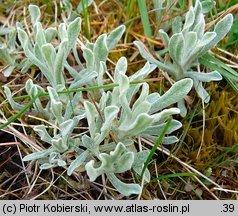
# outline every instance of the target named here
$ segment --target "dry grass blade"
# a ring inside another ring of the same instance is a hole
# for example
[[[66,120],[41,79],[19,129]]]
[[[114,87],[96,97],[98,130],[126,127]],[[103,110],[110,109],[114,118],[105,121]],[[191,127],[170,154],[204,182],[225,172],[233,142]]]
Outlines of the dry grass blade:
[[[0,143],[0,146],[5,146],[18,145],[21,143],[17,142],[7,142],[5,143]]]
[[[35,149],[37,151],[41,151],[43,150],[42,147],[38,146],[35,142],[28,137],[21,133],[17,130],[11,126],[7,126],[7,129],[5,129],[6,132],[10,132],[15,135],[15,136],[21,140],[25,143],[26,143],[31,147]],[[6,121],[0,120],[1,123],[3,123]]]

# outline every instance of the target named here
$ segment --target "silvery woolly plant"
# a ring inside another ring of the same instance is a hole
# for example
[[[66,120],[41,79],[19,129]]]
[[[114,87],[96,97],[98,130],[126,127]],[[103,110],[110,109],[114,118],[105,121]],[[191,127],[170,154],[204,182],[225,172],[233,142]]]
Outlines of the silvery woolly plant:
[[[233,18],[231,14],[227,15],[215,25],[214,30],[210,32],[205,32],[205,19],[201,2],[197,0],[194,7],[192,6],[186,14],[184,24],[180,16],[175,18],[172,30],[173,33],[171,37],[165,32],[161,28],[160,33],[170,57],[170,59],[163,62],[156,59],[146,51],[143,45],[137,41],[134,42],[138,48],[142,56],[150,62],[154,64],[159,68],[167,72],[175,81],[187,78],[193,79],[194,83],[194,87],[199,96],[207,103],[210,99],[209,95],[202,85],[202,82],[207,82],[221,80],[222,78],[219,72],[215,71],[208,73],[202,73],[196,70],[196,66],[199,58],[205,54],[221,40],[229,31],[233,22]],[[183,99],[178,104],[183,116],[185,116],[187,111]]]
[[[16,44],[16,29],[12,27],[0,27],[0,35],[4,35],[6,40],[6,43],[2,43],[0,40],[0,62],[4,64],[5,65],[6,63],[6,66],[4,68],[3,73],[5,77],[9,77],[15,68],[17,68],[18,65],[16,59],[18,58],[12,53],[16,52],[17,49]]]
[[[68,55],[71,50],[75,56],[76,44],[78,38],[80,29],[81,19],[77,18],[69,23],[61,23],[58,28],[51,28],[43,29],[40,19],[40,11],[38,7],[34,5],[30,5],[29,10],[33,27],[33,38],[29,36],[19,22],[17,25],[18,36],[25,54],[27,58],[26,65],[34,65],[38,67],[48,81],[50,85],[46,88],[49,95],[49,100],[46,105],[42,103],[41,99],[36,96],[47,93],[43,88],[36,84],[30,79],[26,82],[25,87],[26,93],[32,98],[36,98],[33,107],[33,111],[38,113],[45,119],[55,126],[53,130],[53,134],[49,135],[49,127],[44,125],[35,126],[34,129],[40,136],[43,141],[51,145],[51,147],[41,152],[32,153],[24,158],[24,160],[40,159],[42,169],[58,166],[65,166],[66,155],[68,151],[71,151],[78,146],[79,140],[71,138],[73,130],[77,125],[80,119],[85,118],[85,110],[77,106],[82,100],[82,93],[58,94],[58,91],[69,89],[70,90],[89,85],[96,81],[98,75],[97,66],[100,62],[105,64],[110,49],[114,48],[125,29],[125,26],[120,26],[113,31],[109,35],[103,34],[94,44],[90,42],[91,51],[93,57],[92,61],[95,66],[89,67],[87,63],[85,68],[76,55],[75,58],[82,68],[80,73],[70,66],[67,60]],[[10,90],[6,85],[4,88],[7,99],[14,110],[22,110],[24,106],[14,101]],[[66,83],[64,73],[65,68],[74,79],[70,82]],[[59,44],[55,46],[53,42],[55,38],[59,38]],[[90,43],[86,43],[85,48]]]
[[[95,0],[81,0],[78,5],[77,4],[76,10],[73,10],[72,2],[69,0],[64,0],[60,1],[61,6],[64,11],[66,11],[68,19],[71,20],[76,19],[74,18],[78,17],[78,14],[81,14],[84,10],[85,9],[91,5],[94,1]]]
[[[110,91],[103,92],[100,100],[98,104],[92,101],[85,101],[84,105],[86,112],[90,135],[83,135],[81,145],[88,150],[80,154],[71,164],[68,170],[69,175],[77,168],[85,169],[91,181],[93,181],[100,175],[105,174],[114,187],[123,195],[138,194],[141,192],[141,187],[137,184],[127,184],[123,182],[118,178],[117,174],[130,170],[132,170],[140,176],[144,165],[143,164],[147,159],[149,152],[144,150],[137,152],[135,140],[139,137],[143,137],[155,140],[162,131],[168,120],[175,114],[179,114],[180,110],[176,108],[163,109],[181,99],[189,92],[192,87],[193,83],[191,79],[187,78],[177,82],[162,96],[157,93],[149,94],[149,85],[145,83],[132,86],[128,82],[143,78],[149,74],[155,66],[148,63],[139,71],[130,77],[126,77],[127,65],[127,60],[123,57],[117,62],[114,74],[114,83],[118,83],[119,86]],[[172,120],[169,128],[162,142],[164,144],[171,144],[178,141],[177,137],[170,134],[178,129],[182,126],[180,122],[176,120]],[[150,174],[147,168],[144,176],[146,182],[150,182]],[[134,100],[134,96],[141,90],[138,100]]]
[[[61,23],[58,28],[48,28],[44,30],[40,22],[40,9],[32,4],[29,8],[33,26],[33,39],[28,35],[20,24],[18,24],[18,35],[29,64],[33,64],[39,68],[49,83],[46,90],[29,79],[25,85],[26,93],[32,98],[36,98],[32,110],[36,112],[49,122],[49,126],[43,125],[38,125],[33,128],[49,147],[39,152],[35,152],[24,157],[24,161],[39,159],[42,170],[59,166],[67,168],[67,174],[71,175],[74,171],[86,171],[91,181],[95,181],[98,176],[106,175],[113,186],[123,195],[138,194],[142,191],[140,185],[134,183],[128,184],[120,180],[119,174],[132,170],[139,175],[141,175],[144,163],[148,156],[149,152],[144,150],[138,152],[136,144],[137,138],[142,137],[156,140],[159,135],[172,115],[181,113],[178,108],[166,108],[184,98],[192,87],[193,83],[192,79],[186,78],[174,83],[170,89],[162,95],[155,93],[149,94],[149,87],[147,83],[130,84],[130,82],[142,80],[157,67],[147,61],[146,65],[128,78],[126,74],[127,68],[126,58],[122,57],[117,62],[112,80],[113,83],[119,85],[111,91],[101,89],[100,91],[90,93],[91,97],[87,99],[83,98],[80,92],[76,93],[60,94],[59,91],[78,88],[82,86],[102,85],[109,81],[104,77],[107,70],[106,63],[109,51],[114,48],[125,30],[125,26],[120,26],[110,33],[99,36],[95,43],[86,42],[81,44],[84,58],[86,62],[84,66],[77,57],[75,50],[80,28],[81,19],[77,18],[69,23]],[[173,119],[162,141],[163,144],[171,144],[178,141],[177,137],[171,134],[182,126],[180,122]],[[74,136],[74,130],[84,117],[88,123],[89,133]],[[20,110],[24,107],[13,100],[11,90],[5,85],[5,91],[7,98],[13,109]],[[82,69],[79,74],[67,61],[67,57],[71,50]],[[38,96],[48,93],[49,99],[45,105]],[[64,72],[66,69],[73,78],[69,83],[65,79]],[[150,182],[150,174],[147,168],[143,176],[146,182]],[[55,37],[59,39],[59,44],[54,47],[52,41]],[[72,161],[68,158],[69,153],[75,155],[76,159]],[[81,102],[84,107],[77,107]],[[139,93],[139,97],[135,101],[135,98]]]

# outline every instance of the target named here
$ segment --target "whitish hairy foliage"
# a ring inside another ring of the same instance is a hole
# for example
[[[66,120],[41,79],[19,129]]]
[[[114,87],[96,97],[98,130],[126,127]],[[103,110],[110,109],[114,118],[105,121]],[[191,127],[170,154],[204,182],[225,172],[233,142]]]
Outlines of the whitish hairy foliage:
[[[5,65],[6,63],[7,65],[7,66],[3,71],[4,76],[9,77],[15,68],[19,69],[19,67],[17,67],[16,58],[12,53],[16,51],[16,29],[11,27],[0,27],[0,35],[4,35],[7,43],[2,43],[0,40],[0,62]]]
[[[175,83],[165,94],[161,96],[157,93],[149,94],[149,85],[145,83],[133,86],[129,85],[129,81],[133,81],[137,78],[146,76],[154,66],[148,63],[140,71],[128,78],[125,73],[127,69],[127,64],[126,60],[123,56],[117,63],[114,75],[114,82],[120,84],[111,91],[103,92],[100,102],[95,106],[94,102],[85,101],[84,105],[90,133],[90,136],[86,135],[82,136],[82,145],[87,149],[87,153],[81,154],[78,157],[69,167],[68,172],[70,174],[78,167],[84,164],[88,175],[92,181],[96,179],[101,174],[105,173],[115,188],[123,194],[134,193],[140,193],[141,189],[139,185],[131,184],[125,184],[118,179],[115,174],[123,172],[131,169],[140,175],[142,171],[143,165],[148,155],[148,151],[136,152],[134,140],[139,136],[155,140],[159,135],[172,115],[180,113],[178,108],[163,109],[168,106],[182,99],[190,90],[193,84],[192,80],[188,78],[182,80]],[[182,125],[178,120],[172,120],[169,128],[162,142],[164,144],[171,144],[178,141],[177,137],[169,134],[179,129]],[[140,94],[137,100],[131,100],[137,93],[141,90]],[[149,181],[150,177],[149,171],[146,169],[146,181]],[[108,137],[112,137],[113,142],[107,144]],[[110,153],[104,153],[110,151]]]
[[[185,78],[191,78],[194,82],[194,87],[201,98],[207,103],[210,99],[209,95],[202,85],[202,82],[207,82],[221,80],[222,78],[219,72],[215,71],[208,73],[202,73],[196,70],[196,63],[198,63],[198,59],[206,53],[220,41],[229,31],[233,22],[233,16],[230,14],[227,15],[215,25],[213,32],[205,32],[205,21],[201,2],[197,0],[195,6],[190,8],[190,9],[185,16],[185,21],[182,25],[181,17],[178,17],[174,20],[173,33],[171,37],[164,31],[161,28],[160,33],[167,48],[171,59],[170,61],[162,62],[156,59],[146,51],[143,45],[137,41],[134,42],[138,48],[142,56],[150,62],[156,65],[161,69],[165,71],[172,76],[173,79],[178,80]],[[182,111],[182,116],[186,115],[186,109],[183,101],[179,101],[179,106]],[[208,5],[203,3],[204,7]],[[207,8],[203,9],[206,11]]]
[[[178,108],[165,108],[180,101],[186,96],[192,87],[193,83],[192,79],[186,78],[174,83],[170,89],[162,95],[155,93],[149,94],[149,87],[147,83],[130,85],[131,82],[145,79],[157,66],[148,62],[139,70],[130,77],[126,77],[127,61],[125,57],[120,58],[116,65],[112,82],[119,85],[111,91],[102,90],[90,93],[93,100],[83,98],[81,93],[60,94],[59,91],[78,88],[82,86],[102,85],[109,80],[104,78],[107,71],[106,63],[109,51],[114,48],[125,30],[125,26],[120,26],[107,35],[103,34],[96,39],[95,43],[87,43],[81,47],[86,63],[84,67],[76,54],[76,43],[79,34],[81,19],[77,18],[69,23],[61,23],[58,28],[48,28],[44,30],[40,22],[40,9],[36,6],[30,4],[29,9],[33,27],[33,39],[29,37],[19,23],[17,29],[19,38],[28,61],[39,68],[49,83],[47,91],[29,79],[25,86],[26,93],[32,98],[37,97],[33,105],[33,111],[37,112],[49,122],[49,126],[43,125],[34,126],[35,131],[48,146],[45,150],[27,155],[23,160],[26,161],[38,159],[41,165],[41,170],[59,166],[67,168],[67,174],[71,175],[74,171],[86,171],[90,181],[94,181],[100,176],[105,174],[113,186],[123,195],[140,194],[142,187],[136,183],[126,184],[119,179],[118,175],[127,171],[133,171],[141,176],[144,164],[150,152],[143,150],[137,153],[135,140],[140,136],[154,140],[160,135],[169,119],[175,114],[181,113]],[[162,141],[163,144],[171,144],[178,141],[177,137],[171,134],[182,126],[180,122],[173,119]],[[67,58],[70,51],[74,52],[75,58],[82,69],[79,73],[67,63]],[[9,87],[5,86],[5,91],[7,98],[13,109],[20,110],[25,107],[14,101]],[[88,121],[89,133],[85,134],[77,129],[78,136],[74,136],[75,129],[83,117]],[[65,68],[73,78],[69,84],[64,79]],[[145,182],[150,182],[150,174],[147,168],[144,173]],[[38,95],[49,94],[48,100],[43,103]],[[67,156],[75,153],[76,159],[69,164]],[[52,41],[56,37],[59,41],[58,46],[53,46]],[[139,98],[135,99],[138,94]]]

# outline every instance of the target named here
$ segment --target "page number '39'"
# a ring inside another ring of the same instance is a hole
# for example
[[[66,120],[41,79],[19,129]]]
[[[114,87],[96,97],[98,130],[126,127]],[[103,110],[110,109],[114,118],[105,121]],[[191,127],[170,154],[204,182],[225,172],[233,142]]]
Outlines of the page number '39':
[[[223,210],[222,208],[221,212],[234,212],[235,209],[234,204],[223,204]]]

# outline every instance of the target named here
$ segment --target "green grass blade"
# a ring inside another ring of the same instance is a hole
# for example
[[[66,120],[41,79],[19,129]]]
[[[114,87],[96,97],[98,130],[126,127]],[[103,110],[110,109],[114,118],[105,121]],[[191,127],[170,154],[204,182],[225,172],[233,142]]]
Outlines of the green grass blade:
[[[61,91],[57,91],[58,94],[64,94],[75,93],[85,91],[93,91],[101,89],[111,89],[120,85],[113,83],[111,84],[110,84],[98,86],[84,87],[76,89],[65,90]],[[153,82],[157,80],[152,79],[148,79],[146,80],[141,80],[135,81],[128,83],[131,85],[135,85],[140,83],[149,82]],[[16,100],[30,98],[30,96],[28,95],[25,95],[21,96],[13,97],[14,100]],[[48,96],[50,94],[46,93],[44,93],[37,95],[40,97],[44,96]],[[160,81],[159,79],[158,81]]]
[[[130,17],[131,17],[133,13],[133,9],[135,8],[134,1],[132,0],[128,0],[130,1],[125,1],[127,4],[126,16],[126,20],[130,19]]]
[[[238,20],[237,18],[234,22],[228,35],[228,37],[225,47],[226,48],[232,45],[236,45],[235,44],[237,45],[238,41],[238,36],[237,38],[238,32]]]
[[[156,22],[159,23],[161,22],[163,13],[162,14],[161,8],[162,10],[162,2],[161,2],[157,0],[153,0],[154,8],[158,10],[155,10]]]
[[[141,174],[141,180],[143,177],[144,173],[154,154],[157,149],[158,146],[161,142],[167,131],[168,130],[172,119],[169,119],[160,135],[156,141],[150,152],[150,153],[147,158],[145,163],[144,164]]]
[[[226,65],[226,64],[212,56],[208,54],[206,54],[201,58],[200,58],[199,62],[207,67],[217,71],[223,76],[232,80],[233,81],[238,81],[238,73],[234,70]]]
[[[145,0],[138,0],[138,3],[141,17],[142,23],[146,37],[151,38],[153,37],[149,19],[146,5]],[[150,44],[151,46],[151,43]]]
[[[235,76],[238,77],[238,73],[230,67],[228,66],[224,63],[218,59],[212,56],[213,55],[206,54],[204,57],[209,60],[215,62],[213,63],[219,64],[217,65],[223,68]]]
[[[162,175],[156,178],[151,181],[152,182],[163,179],[167,179],[179,177],[188,177],[195,176],[195,174],[193,173],[171,173],[173,174]]]
[[[13,122],[14,122],[24,113],[32,106],[36,99],[37,99],[38,95],[34,97],[29,101],[29,102],[20,112],[13,116],[5,123],[1,125],[0,126],[0,130],[3,129]]]
[[[206,66],[207,67],[217,71],[223,76],[234,90],[235,91],[238,93],[238,88],[234,82],[238,82],[238,73],[234,70],[218,59],[208,54],[206,54],[200,59],[200,63]]]
[[[85,26],[85,30],[86,36],[89,41],[91,41],[90,25],[90,23],[89,19],[90,19],[88,11],[88,5],[87,7],[88,3],[88,0],[82,0],[82,5],[84,18]]]
[[[17,114],[11,118],[5,123],[1,125],[0,126],[0,130],[3,129],[13,122],[15,121],[32,106],[35,101],[38,97],[49,96],[49,94],[47,93],[43,93],[39,94],[35,97],[31,99],[27,105]],[[94,91],[100,89],[111,89],[118,86],[118,84],[107,84],[109,85],[95,86],[83,88],[73,89],[69,90],[59,91],[56,93],[61,94],[67,94],[79,92],[86,91]],[[29,95],[26,95],[22,96],[15,97],[12,99],[16,100],[30,98],[30,96]],[[138,81],[130,82],[130,85],[135,85],[139,83],[148,82],[150,81],[148,80],[141,80],[143,81]]]
[[[225,78],[230,85],[233,89],[233,90],[237,92],[235,93],[238,93],[238,88],[236,84],[229,78],[225,77]]]
[[[237,144],[233,146],[232,147],[227,149],[225,152],[217,156],[212,162],[213,165],[211,166],[218,166],[219,161],[220,162],[223,162],[225,157],[230,153],[234,151],[238,150],[238,144]]]
[[[192,111],[191,114],[186,117],[185,118],[184,120],[189,118],[186,128],[185,128],[182,136],[178,145],[176,149],[176,152],[178,152],[182,145],[186,136],[187,136],[188,130],[189,130],[193,119],[196,115],[196,113],[198,109],[199,103],[200,105],[200,100],[199,100]]]

